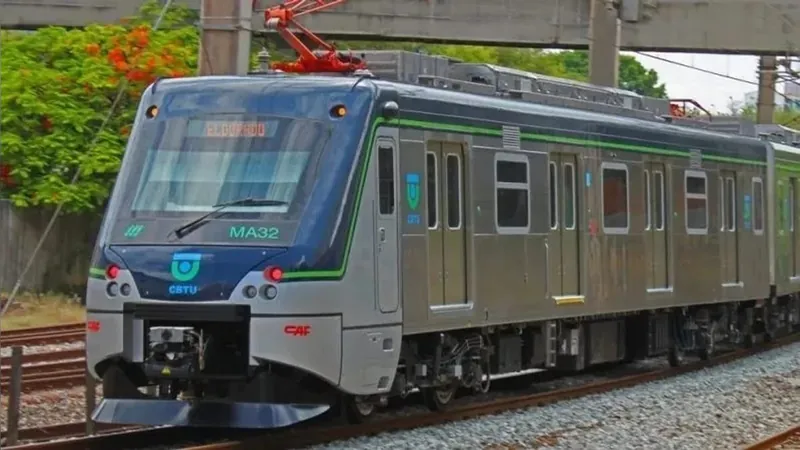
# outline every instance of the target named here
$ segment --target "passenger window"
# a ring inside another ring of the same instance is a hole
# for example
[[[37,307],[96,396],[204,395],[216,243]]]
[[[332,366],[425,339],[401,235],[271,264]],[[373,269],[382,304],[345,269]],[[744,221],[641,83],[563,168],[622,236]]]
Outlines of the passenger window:
[[[685,171],[685,223],[688,234],[704,234],[708,232],[707,188],[707,178],[705,172],[695,171]]]
[[[438,226],[438,200],[437,159],[435,154],[431,152],[427,152],[426,155],[426,196],[428,220],[428,229],[436,229]]]
[[[665,226],[665,217],[666,213],[665,208],[666,207],[664,185],[664,178],[663,173],[659,171],[655,171],[653,174],[654,179],[655,213],[655,221],[654,225],[656,230],[664,230]]]
[[[575,169],[573,164],[565,164],[563,168],[564,172],[563,176],[564,186],[564,228],[568,230],[575,229],[576,223],[576,203]]]
[[[395,206],[395,189],[394,166],[394,147],[384,145],[378,147],[378,168],[379,190],[379,214],[388,215],[394,214]]]
[[[737,201],[735,181],[732,177],[725,178],[725,203],[726,207],[725,222],[725,227],[727,231],[735,231],[736,227],[736,199]]]
[[[550,229],[556,229],[558,225],[558,194],[557,167],[555,162],[549,162],[549,200],[550,222]]]
[[[461,160],[457,155],[449,154],[446,159],[447,165],[447,195],[448,217],[448,227],[451,229],[457,229],[461,227],[462,210],[461,199]]]
[[[497,227],[499,232],[505,231],[510,232],[527,232],[529,227],[529,186],[527,157],[517,154],[512,160],[512,155],[499,156],[495,164],[496,214]]]
[[[763,195],[763,184],[761,178],[755,177],[752,182],[753,194],[753,232],[759,234],[763,233],[764,227]]]
[[[650,181],[650,173],[647,169],[644,172],[644,193],[645,215],[645,230],[650,230],[652,226],[652,208],[651,204],[652,202]]]
[[[602,198],[603,208],[603,223],[604,231],[608,234],[627,234],[629,227],[629,201],[628,178],[628,170],[626,165],[619,163],[603,163],[602,168],[602,184],[603,194]]]

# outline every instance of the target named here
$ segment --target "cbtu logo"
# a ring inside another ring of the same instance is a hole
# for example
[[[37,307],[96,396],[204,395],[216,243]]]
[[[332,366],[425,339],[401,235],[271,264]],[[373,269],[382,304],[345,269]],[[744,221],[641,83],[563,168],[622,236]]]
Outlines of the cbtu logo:
[[[170,267],[170,272],[173,278],[178,282],[185,283],[194,279],[199,273],[202,255],[198,253],[177,253],[173,255]],[[198,287],[193,284],[173,284],[168,287],[169,294],[174,295],[195,295],[198,291]]]

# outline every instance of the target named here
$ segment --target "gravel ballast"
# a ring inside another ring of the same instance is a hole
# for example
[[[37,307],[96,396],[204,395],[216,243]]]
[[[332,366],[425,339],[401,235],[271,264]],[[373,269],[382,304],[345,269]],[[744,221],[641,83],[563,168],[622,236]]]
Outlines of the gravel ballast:
[[[408,431],[348,440],[314,448],[319,449],[513,449],[536,448],[567,449],[670,449],[725,450],[734,449],[781,431],[800,421],[800,344],[793,344],[728,364],[656,382],[547,406]]]

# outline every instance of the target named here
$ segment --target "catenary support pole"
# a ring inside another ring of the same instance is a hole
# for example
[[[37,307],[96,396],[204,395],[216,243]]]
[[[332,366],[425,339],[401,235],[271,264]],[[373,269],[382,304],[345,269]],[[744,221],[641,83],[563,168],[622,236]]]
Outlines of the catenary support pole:
[[[591,0],[589,50],[589,81],[593,84],[611,87],[618,87],[618,81],[620,36],[620,21],[616,7],[608,0]]]
[[[12,349],[11,362],[11,371],[8,396],[9,394],[8,404],[6,445],[11,446],[16,445],[18,441],[20,411],[22,378],[23,351],[22,346],[14,346]]]
[[[86,426],[85,433],[87,436],[96,434],[96,425],[92,418],[93,412],[96,406],[96,384],[95,380],[91,375],[87,367],[85,374],[85,422]]]
[[[774,118],[777,69],[777,57],[773,56],[762,56],[759,61],[759,83],[757,113],[757,124],[772,124]]]
[[[252,0],[201,0],[201,41],[199,57],[199,75],[244,75],[249,71],[249,67],[253,5]]]

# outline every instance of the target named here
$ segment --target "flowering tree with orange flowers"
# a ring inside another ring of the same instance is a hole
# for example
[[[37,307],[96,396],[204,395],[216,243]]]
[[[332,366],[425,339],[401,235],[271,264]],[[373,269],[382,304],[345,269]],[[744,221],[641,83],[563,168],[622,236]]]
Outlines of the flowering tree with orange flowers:
[[[150,0],[142,8],[139,15],[120,24],[89,26],[83,29],[69,30],[56,27],[44,28],[32,33],[2,32],[2,59],[0,63],[3,86],[0,98],[0,196],[9,197],[19,207],[52,205],[63,202],[66,211],[87,211],[103,204],[115,179],[141,94],[147,86],[159,77],[180,77],[195,74],[197,63],[199,36],[193,22],[195,12],[174,5],[155,32],[151,26],[161,7]],[[97,134],[121,88],[123,93],[106,126]],[[80,175],[77,182],[71,186],[70,181],[79,169]]]

